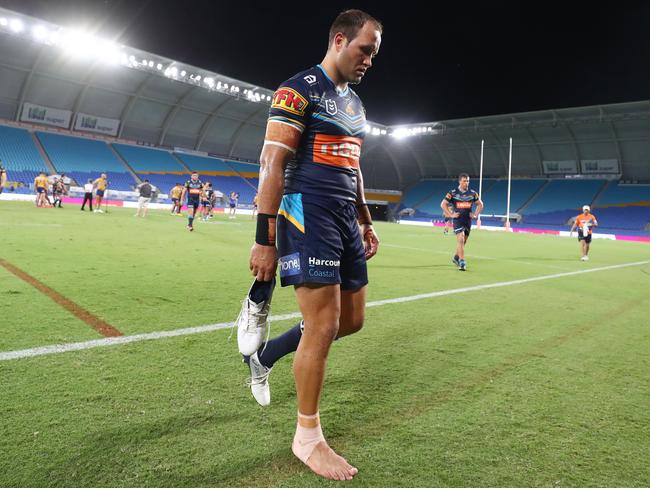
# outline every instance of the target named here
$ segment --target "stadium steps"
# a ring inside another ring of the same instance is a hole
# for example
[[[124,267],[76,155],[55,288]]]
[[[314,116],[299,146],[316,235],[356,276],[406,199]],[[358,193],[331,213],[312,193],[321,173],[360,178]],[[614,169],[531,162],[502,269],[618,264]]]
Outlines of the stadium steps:
[[[59,174],[59,173],[53,164],[44,148],[35,133],[30,131],[29,134],[33,141],[35,146],[39,153],[45,164],[48,168],[51,174]]]
[[[605,183],[597,193],[594,198],[590,204],[590,205],[593,209],[596,205],[598,201],[605,193],[609,188],[611,185],[619,183],[615,180],[609,180],[605,182]]]
[[[191,171],[189,167],[173,152],[170,152],[171,156],[189,173],[191,173]]]
[[[224,163],[241,178],[244,180],[247,185],[248,185],[256,191],[257,191],[257,187],[251,184],[251,182],[238,171],[226,160],[224,160]]]
[[[547,187],[550,183],[550,180],[547,180],[537,191],[533,193],[527,201],[518,209],[515,212],[519,214],[522,214],[525,210],[540,194],[544,192]]]
[[[131,175],[138,184],[142,183],[142,181],[133,169],[128,163],[121,155],[112,144],[108,143],[107,145],[112,153],[116,158],[125,168]]]

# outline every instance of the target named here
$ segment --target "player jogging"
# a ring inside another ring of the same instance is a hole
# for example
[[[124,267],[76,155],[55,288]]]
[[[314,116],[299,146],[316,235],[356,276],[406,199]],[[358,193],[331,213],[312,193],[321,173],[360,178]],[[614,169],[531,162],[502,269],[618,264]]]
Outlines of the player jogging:
[[[440,205],[446,217],[452,218],[452,226],[457,239],[456,252],[452,260],[458,267],[459,271],[466,271],[466,266],[464,249],[471,231],[471,225],[472,219],[478,218],[483,208],[483,203],[480,199],[476,191],[469,189],[469,174],[461,173],[458,180],[459,184],[457,188],[450,190],[442,201]],[[472,206],[476,204],[475,212],[472,214]]]
[[[588,261],[589,259],[588,255],[592,238],[592,232],[594,227],[599,226],[596,217],[590,213],[590,208],[587,204],[582,207],[583,213],[576,217],[572,226],[570,233],[571,236],[574,230],[578,228],[578,238],[581,250],[581,261]]]
[[[249,267],[256,279],[242,310],[238,324],[238,343],[251,369],[251,386],[254,397],[261,405],[270,403],[269,375],[274,362],[295,350],[293,367],[298,405],[297,425],[292,447],[292,452],[316,474],[334,480],[350,480],[359,471],[330,448],[321,430],[319,407],[328,353],[333,340],[359,331],[363,325],[368,278],[366,261],[376,254],[379,243],[366,202],[359,160],[366,124],[364,109],[359,97],[348,85],[359,83],[369,68],[380,46],[382,26],[378,21],[360,10],[349,10],[339,14],[330,28],[328,50],[321,64],[297,74],[282,84],[274,93],[261,156],[256,238],[251,251]],[[282,286],[293,286],[304,323],[296,325],[285,333],[263,345],[265,327],[257,321],[254,313],[267,311],[263,308],[247,308],[261,287],[256,284],[272,282],[278,264]]]
[[[200,204],[200,198],[203,187],[203,183],[201,181],[197,172],[192,172],[191,179],[186,182],[181,197],[181,202],[184,201],[187,194],[187,200],[188,222],[187,229],[190,231],[194,231],[193,222],[198,208]]]

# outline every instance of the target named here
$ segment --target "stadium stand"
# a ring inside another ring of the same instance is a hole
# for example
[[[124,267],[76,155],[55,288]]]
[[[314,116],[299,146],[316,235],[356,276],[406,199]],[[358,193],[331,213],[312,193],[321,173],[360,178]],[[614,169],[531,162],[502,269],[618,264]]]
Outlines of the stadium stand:
[[[66,136],[47,132],[36,132],[37,136],[52,163],[58,172],[64,172],[82,186],[89,179],[96,179],[100,173],[106,173],[108,177],[110,188],[118,190],[132,190],[137,183],[128,171],[112,152],[105,142],[96,140],[70,136]]]
[[[230,174],[233,170],[223,160],[209,157],[176,152],[175,156],[179,158],[190,170],[200,172],[221,172],[224,174]]]
[[[200,172],[202,181],[208,181],[212,182],[215,189],[227,196],[232,190],[240,194],[240,203],[245,204],[252,204],[258,181],[257,177],[247,177],[253,174],[259,175],[259,166],[254,164],[229,161],[225,161],[217,158],[181,153],[174,153],[178,158],[193,171]]]
[[[37,149],[30,133],[24,129],[5,126],[0,125],[0,158],[4,167],[7,171],[8,182],[15,184],[16,183],[24,185],[16,188],[16,193],[33,193],[29,187],[33,182],[35,177],[41,172],[50,173],[48,169]]]
[[[180,172],[185,173],[186,171],[175,159],[168,151],[139,146],[136,146],[116,143],[112,145],[119,154],[136,173],[157,173]]]
[[[528,224],[563,225],[572,217],[576,215],[584,204],[591,205],[596,196],[606,183],[606,180],[596,179],[583,180],[564,179],[560,180],[553,180],[545,187],[525,209],[524,222]]]
[[[487,189],[483,191],[482,199],[485,205],[483,212],[484,214],[505,215],[507,211],[507,194],[508,180],[497,180],[491,185],[486,185]],[[517,212],[548,180],[542,179],[518,180],[513,179],[511,183],[511,191],[510,212]]]

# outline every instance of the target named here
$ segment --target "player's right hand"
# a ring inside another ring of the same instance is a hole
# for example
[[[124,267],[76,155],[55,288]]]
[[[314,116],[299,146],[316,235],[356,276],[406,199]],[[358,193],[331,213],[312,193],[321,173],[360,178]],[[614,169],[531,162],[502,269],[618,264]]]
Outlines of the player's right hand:
[[[277,250],[275,246],[264,246],[257,243],[254,243],[251,249],[250,255],[249,268],[258,281],[271,281],[275,274],[277,266]]]
[[[452,218],[458,218],[460,217],[460,213],[456,212],[453,212],[451,215]]]

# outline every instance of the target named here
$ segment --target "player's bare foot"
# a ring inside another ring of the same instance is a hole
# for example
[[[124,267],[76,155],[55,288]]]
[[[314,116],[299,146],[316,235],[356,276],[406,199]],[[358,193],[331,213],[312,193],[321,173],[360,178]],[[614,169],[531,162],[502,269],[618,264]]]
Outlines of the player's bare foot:
[[[325,441],[320,441],[314,448],[311,454],[304,462],[314,473],[325,478],[339,481],[350,480],[358,473],[358,469],[350,465],[346,460],[331,449]],[[301,458],[296,451],[296,439],[292,448],[297,457]]]

